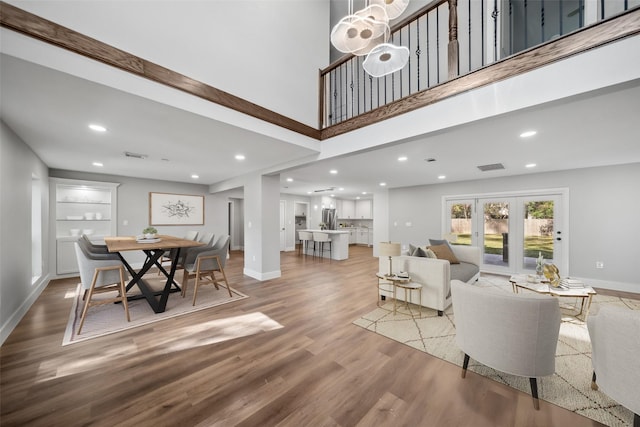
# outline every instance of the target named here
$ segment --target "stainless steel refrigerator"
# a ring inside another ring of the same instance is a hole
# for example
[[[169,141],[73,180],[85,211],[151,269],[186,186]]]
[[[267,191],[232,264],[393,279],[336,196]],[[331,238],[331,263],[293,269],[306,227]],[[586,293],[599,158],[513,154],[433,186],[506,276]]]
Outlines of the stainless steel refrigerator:
[[[336,230],[337,226],[336,221],[336,209],[333,209],[326,208],[322,209],[322,222],[327,226],[325,227],[329,230]]]

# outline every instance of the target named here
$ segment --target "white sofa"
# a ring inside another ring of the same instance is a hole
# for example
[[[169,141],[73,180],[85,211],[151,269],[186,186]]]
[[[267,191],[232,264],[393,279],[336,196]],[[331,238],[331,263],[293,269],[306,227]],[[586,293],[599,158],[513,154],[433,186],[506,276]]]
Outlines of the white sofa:
[[[452,279],[461,280],[468,283],[474,283],[480,276],[479,270],[481,259],[481,249],[477,247],[458,245],[451,245],[454,254],[461,264],[450,264],[448,260],[411,256],[400,256],[392,258],[393,272],[408,272],[412,281],[422,285],[421,305],[437,310],[439,317],[443,315],[444,310],[451,305],[450,283]],[[379,296],[383,299],[393,297],[392,286],[379,286]],[[379,257],[379,271],[385,274],[389,272],[389,257]],[[404,292],[400,291],[395,295],[400,300],[405,300]],[[411,302],[418,303],[418,297],[414,295]]]

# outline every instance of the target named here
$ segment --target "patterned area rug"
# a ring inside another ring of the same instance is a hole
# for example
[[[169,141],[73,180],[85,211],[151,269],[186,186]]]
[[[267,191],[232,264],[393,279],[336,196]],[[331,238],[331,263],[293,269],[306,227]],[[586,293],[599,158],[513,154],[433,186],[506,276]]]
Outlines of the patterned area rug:
[[[191,281],[185,298],[181,297],[180,292],[170,293],[165,312],[155,314],[145,299],[129,300],[130,323],[126,321],[124,310],[121,304],[107,304],[90,307],[88,311],[80,336],[77,332],[84,303],[82,298],[84,291],[79,283],[75,291],[67,296],[74,299],[62,345],[72,344],[166,319],[248,298],[248,296],[231,288],[233,297],[229,297],[227,290],[222,287],[217,291],[213,285],[199,286],[196,306],[192,306],[193,298],[193,281]],[[145,279],[152,288],[159,290],[163,288],[165,279],[160,278],[156,273],[145,275]],[[96,294],[93,299],[111,298],[115,295],[111,293]],[[135,295],[135,291],[128,294]]]
[[[590,340],[585,322],[580,318],[575,317],[580,309],[566,303],[574,301],[569,298],[561,298],[562,319],[556,355],[556,372],[553,376],[544,377],[538,381],[539,398],[609,426],[631,426],[633,422],[633,413],[618,404],[600,391],[594,391],[590,388],[592,372]],[[389,310],[393,308],[393,301],[387,301],[385,305],[357,319],[354,324],[462,367],[464,356],[455,343],[455,320],[452,306],[447,309],[443,317],[438,317],[435,310],[423,308],[422,318],[412,317],[411,313],[417,316],[417,305],[411,305],[407,308],[398,304],[398,312],[395,316]],[[493,370],[470,359],[468,369],[482,375],[530,394],[529,378],[518,377]],[[622,306],[634,310],[640,310],[640,301],[615,297],[596,295],[593,300],[590,313],[597,312],[600,306],[607,304]],[[477,286],[498,288],[505,292],[512,292],[511,286],[506,278],[497,276],[485,276],[480,279]]]

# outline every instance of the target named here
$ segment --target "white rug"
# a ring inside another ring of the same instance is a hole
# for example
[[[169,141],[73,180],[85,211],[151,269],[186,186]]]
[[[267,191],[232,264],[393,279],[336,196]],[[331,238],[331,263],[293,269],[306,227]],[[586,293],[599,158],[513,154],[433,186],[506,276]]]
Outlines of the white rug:
[[[248,298],[248,296],[231,288],[233,297],[229,297],[227,290],[222,286],[218,291],[213,285],[199,286],[195,308],[192,304],[194,284],[191,280],[185,299],[181,297],[180,292],[170,293],[165,312],[155,314],[146,299],[129,300],[129,310],[131,321],[127,322],[124,310],[121,304],[106,304],[90,307],[88,311],[80,336],[77,332],[84,303],[82,299],[83,293],[82,286],[78,284],[76,291],[67,296],[74,298],[62,345],[72,344],[166,319]],[[164,285],[163,279],[155,274],[145,274],[145,280],[155,289],[161,289]],[[105,298],[112,298],[115,294],[106,293],[94,295],[94,299]]]
[[[585,322],[575,317],[577,310],[564,304],[572,299],[562,298],[561,305],[563,314],[556,356],[556,374],[538,380],[539,398],[592,419],[609,426],[631,426],[633,422],[633,413],[621,406],[600,391],[595,391],[590,388],[592,374],[591,355],[591,345]],[[444,317],[438,317],[435,310],[423,308],[423,318],[415,318],[410,316],[404,307],[395,316],[388,310],[393,308],[393,302],[388,301],[383,308],[378,308],[356,320],[354,324],[455,364],[461,367],[464,356],[455,343],[455,321],[452,306],[445,310]],[[530,394],[529,379],[499,372],[481,365],[471,359],[467,369]],[[640,311],[640,301],[599,295],[595,295],[590,312],[596,312],[601,305],[610,304]],[[496,287],[506,292],[512,292],[511,284],[504,278],[492,276],[481,278],[476,286],[489,287]],[[409,312],[417,313],[417,306],[409,305]]]

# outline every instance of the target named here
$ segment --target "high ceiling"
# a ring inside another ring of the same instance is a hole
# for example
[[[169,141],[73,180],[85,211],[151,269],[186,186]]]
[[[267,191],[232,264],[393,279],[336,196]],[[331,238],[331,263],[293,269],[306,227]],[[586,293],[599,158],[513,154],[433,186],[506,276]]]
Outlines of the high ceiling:
[[[474,121],[395,140],[328,158],[322,155],[323,148],[332,141],[295,143],[272,132],[259,131],[174,106],[8,55],[0,56],[1,92],[0,118],[51,168],[125,176],[205,184],[215,184],[255,172],[280,173],[283,192],[302,195],[333,194],[338,197],[351,198],[376,191],[382,182],[389,188],[517,175],[598,166],[640,162],[640,145],[637,141],[640,125],[637,118],[640,111],[640,79],[636,78],[604,88]],[[504,165],[502,170],[482,172],[476,166],[496,163]],[[105,125],[108,132],[96,133],[87,128],[93,122]],[[538,133],[529,139],[520,139],[519,133],[534,128]],[[145,159],[126,157],[125,151],[144,155]],[[236,153],[246,155],[245,161],[235,160]],[[399,162],[399,156],[407,156],[407,161]],[[537,164],[532,169],[524,166],[532,163]],[[96,167],[92,162],[100,162],[104,166]],[[360,138],[357,131],[351,139]]]

